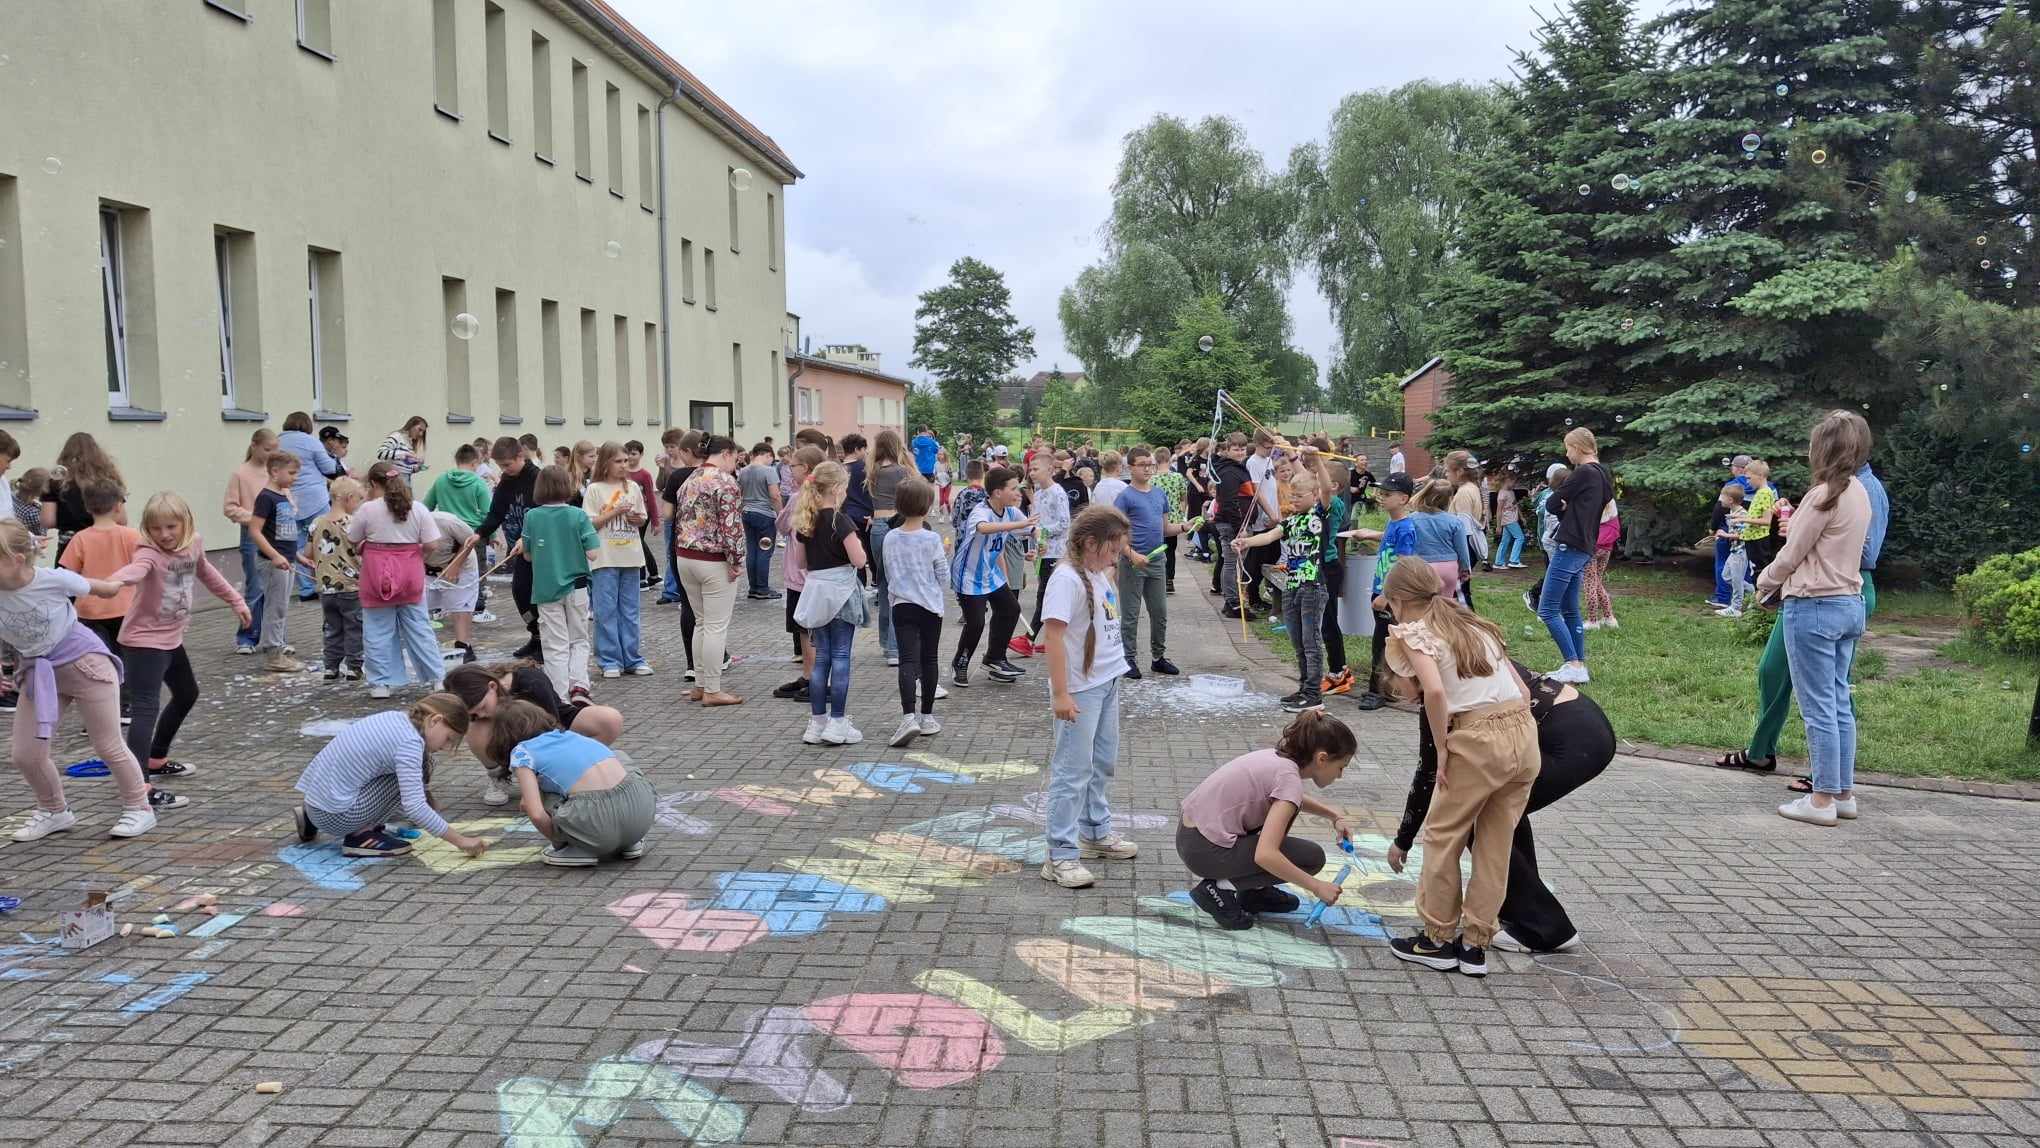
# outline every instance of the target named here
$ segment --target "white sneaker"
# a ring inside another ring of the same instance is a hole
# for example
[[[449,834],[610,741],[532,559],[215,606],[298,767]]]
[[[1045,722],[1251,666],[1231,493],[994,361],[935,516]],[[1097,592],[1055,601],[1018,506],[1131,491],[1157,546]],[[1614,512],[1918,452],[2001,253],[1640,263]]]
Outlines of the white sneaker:
[[[847,716],[830,719],[821,734],[821,738],[825,743],[837,745],[855,744],[863,741],[863,735],[854,726]]]
[[[897,667],[900,663],[900,659],[895,655],[889,655],[886,659],[886,663],[888,667]]]
[[[1603,628],[1614,630],[1620,628],[1618,620],[1612,616],[1603,622]]]
[[[493,612],[485,611],[474,613],[471,619],[474,623],[483,624],[492,623],[497,620],[497,616]]]
[[[601,673],[602,678],[607,679],[619,679],[622,675],[622,670],[618,668],[604,668]]]
[[[140,836],[156,826],[157,819],[152,809],[125,809],[109,832],[112,837],[129,838]]]
[[[484,804],[494,807],[498,807],[508,804],[511,798],[509,791],[498,781],[491,779],[480,797]]]
[[[391,688],[385,685],[374,685],[370,687],[369,696],[373,699],[381,700],[390,698],[392,694]]]
[[[1092,873],[1077,860],[1050,860],[1045,862],[1040,871],[1042,879],[1050,881],[1064,888],[1072,889],[1089,887],[1096,882]]]
[[[39,840],[52,834],[71,830],[76,824],[76,816],[69,809],[52,812],[37,808],[31,813],[28,822],[12,834],[12,841],[24,843]]]
[[[626,672],[630,675],[639,677],[652,676],[657,672],[649,663],[642,663],[631,668]]]
[[[1847,799],[1837,798],[1834,802],[1834,807],[1836,814],[1839,819],[1853,820],[1858,818],[1857,798],[1852,797]]]
[[[921,735],[926,736],[940,733],[942,727],[933,714],[921,714],[918,718],[918,728]]]
[[[687,682],[697,682],[697,670],[694,668],[689,668],[683,672],[683,680]]]
[[[1098,858],[1118,860],[1130,860],[1138,855],[1138,845],[1115,834],[1109,833],[1105,837],[1094,840],[1079,840],[1080,855],[1087,858]]]
[[[1838,801],[1824,808],[1814,806],[1811,795],[1805,795],[1793,801],[1778,806],[1779,814],[1789,819],[1825,827],[1834,827],[1838,820]]]
[[[1492,940],[1491,947],[1506,951],[1522,953],[1533,953],[1541,950],[1533,950],[1521,941],[1515,938],[1506,930],[1502,929],[1497,931]],[[1579,947],[1582,942],[1576,933],[1549,951],[1556,952],[1570,951]]]
[[[905,714],[900,720],[895,732],[888,743],[894,747],[902,747],[911,742],[920,732],[919,720],[916,714]]]
[[[1583,683],[1589,681],[1589,675],[1584,665],[1573,663],[1567,663],[1546,675],[1549,680],[1568,683]]]
[[[1715,616],[1720,618],[1733,619],[1741,617],[1743,612],[1739,609],[1734,607],[1724,607],[1715,611]]]
[[[802,737],[803,742],[810,745],[823,744],[823,736],[828,724],[828,720],[825,716],[815,715],[810,717],[808,725]]]

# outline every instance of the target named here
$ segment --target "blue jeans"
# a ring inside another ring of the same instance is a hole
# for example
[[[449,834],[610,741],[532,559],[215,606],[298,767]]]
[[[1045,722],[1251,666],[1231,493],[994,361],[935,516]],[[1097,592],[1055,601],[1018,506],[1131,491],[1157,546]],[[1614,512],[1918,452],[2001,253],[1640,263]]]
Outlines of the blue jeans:
[[[1120,677],[1073,694],[1079,713],[1073,723],[1052,718],[1054,734],[1046,820],[1048,855],[1051,860],[1076,860],[1079,856],[1079,835],[1086,840],[1098,840],[1110,835],[1112,817],[1106,792],[1115,772],[1118,751],[1120,715]]]
[[[265,572],[269,567],[258,551],[248,527],[242,527],[240,537],[240,553],[243,576],[243,596],[249,610],[251,621],[249,625],[238,628],[235,637],[237,647],[253,648],[260,644],[262,615],[267,580]]]
[[[300,598],[312,597],[318,593],[311,569],[299,564],[294,564],[295,577],[294,584],[294,592]],[[312,529],[322,515],[298,518],[298,535],[301,547],[309,545]]]
[[[742,518],[747,542],[745,564],[749,592],[757,595],[770,591],[770,563],[774,553],[772,543],[776,535],[776,520],[773,515],[754,511],[743,511]],[[765,544],[761,549],[761,539]]]
[[[890,608],[887,578],[883,560],[883,541],[890,528],[883,519],[874,518],[870,528],[870,552],[869,567],[878,605],[874,609],[877,619],[877,632],[882,652],[886,658],[893,659],[898,657],[898,644]]]
[[[1525,533],[1520,523],[1510,523],[1502,527],[1498,549],[1493,562],[1494,567],[1498,568],[1521,562],[1525,541]]]
[[[828,716],[839,719],[845,716],[851,672],[851,653],[856,631],[849,622],[834,618],[824,626],[811,628],[809,632],[814,651],[814,665],[809,680],[811,716],[823,716],[826,704]]]
[[[1585,631],[1580,608],[1580,599],[1584,573],[1592,559],[1592,552],[1575,549],[1560,543],[1554,545],[1538,603],[1538,615],[1547,627],[1565,662],[1584,662],[1586,657]]]
[[[1822,794],[1836,794],[1852,790],[1856,747],[1856,723],[1848,680],[1858,642],[1866,627],[1866,606],[1860,594],[1817,598],[1785,598],[1781,620],[1792,683],[1805,727],[1813,789]]]
[[[1717,605],[1727,605],[1733,600],[1734,594],[1726,574],[1725,567],[1733,545],[1729,539],[1716,538],[1714,544],[1714,560],[1713,565],[1715,584],[1711,603]]]
[[[439,683],[443,673],[443,657],[423,603],[362,609],[362,621],[365,676],[371,685],[401,687],[409,680],[429,685]],[[413,676],[407,679],[405,661],[408,656]]]
[[[676,602],[683,597],[678,577],[677,565],[673,559],[675,535],[675,523],[669,518],[664,525],[666,569],[664,573],[659,602],[664,603]]]
[[[599,567],[591,571],[590,588],[596,658],[601,669],[629,670],[646,663],[640,652],[640,581],[643,567]]]

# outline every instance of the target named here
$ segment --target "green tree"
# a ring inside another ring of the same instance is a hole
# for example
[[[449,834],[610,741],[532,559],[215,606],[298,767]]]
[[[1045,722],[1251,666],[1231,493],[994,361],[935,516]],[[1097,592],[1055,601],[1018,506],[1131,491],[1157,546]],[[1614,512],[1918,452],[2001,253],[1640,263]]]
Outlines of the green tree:
[[[1461,244],[1466,203],[1477,188],[1466,178],[1468,164],[1494,146],[1503,103],[1493,88],[1417,80],[1393,90],[1349,94],[1332,114],[1326,144],[1304,144],[1291,154],[1290,177],[1298,189],[1300,244],[1317,269],[1317,278],[1339,328],[1340,350],[1332,372],[1334,403],[1357,414],[1369,380],[1386,373],[1406,374],[1436,354],[1436,333],[1424,297]]]
[[[950,431],[939,393],[931,389],[924,383],[915,383],[909,387],[905,415],[908,428],[913,431],[924,425],[936,428],[938,435],[946,438]]]
[[[1033,355],[1033,329],[1021,326],[1011,311],[1010,293],[1000,271],[967,256],[951,265],[949,282],[922,294],[916,313],[915,354],[909,365],[929,371],[940,387],[946,434],[969,433],[982,440],[991,438],[998,419],[997,392],[999,381],[1022,359]]]
[[[1051,372],[1044,390],[1038,412],[1038,425],[1045,435],[1058,426],[1096,425],[1090,419],[1081,395],[1058,368]]]
[[[1210,433],[1217,393],[1221,388],[1258,419],[1271,423],[1278,418],[1279,405],[1269,373],[1217,296],[1204,295],[1187,303],[1177,314],[1175,324],[1165,339],[1141,349],[1135,381],[1128,391],[1126,405],[1135,425],[1148,442],[1173,442]],[[1238,429],[1237,416],[1227,412],[1227,429]],[[1207,337],[1212,341],[1207,351],[1200,342]]]
[[[1320,385],[1317,364],[1311,356],[1292,347],[1285,346],[1274,353],[1268,365],[1268,372],[1278,401],[1280,413],[1285,417],[1303,410],[1322,409],[1326,397]]]

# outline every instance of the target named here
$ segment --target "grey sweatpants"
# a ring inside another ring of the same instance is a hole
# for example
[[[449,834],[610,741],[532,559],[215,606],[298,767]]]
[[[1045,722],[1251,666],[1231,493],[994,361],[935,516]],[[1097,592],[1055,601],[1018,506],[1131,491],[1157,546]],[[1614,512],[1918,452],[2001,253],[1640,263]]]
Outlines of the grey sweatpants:
[[[1283,616],[1287,634],[1297,653],[1299,672],[1299,691],[1312,703],[1320,699],[1324,656],[1322,632],[1322,619],[1328,596],[1327,587],[1321,582],[1292,582],[1282,596]]]
[[[1167,609],[1165,562],[1158,560],[1150,561],[1145,568],[1137,568],[1129,558],[1121,557],[1118,566],[1118,589],[1121,612],[1121,627],[1123,651],[1130,665],[1137,666],[1137,638],[1144,605],[1150,628],[1149,647],[1154,660],[1166,659]]]
[[[392,814],[398,810],[401,801],[398,780],[393,773],[373,777],[357,792],[355,800],[348,809],[337,811],[324,810],[307,803],[303,806],[309,819],[320,832],[335,838],[341,838],[368,830],[381,829]]]
[[[264,591],[261,648],[266,653],[281,653],[284,646],[288,644],[287,619],[288,607],[294,595],[294,576],[291,568],[278,569],[258,555]]]
[[[363,668],[363,617],[358,592],[325,593],[321,598],[323,617],[323,657],[325,670],[338,670],[344,661],[358,671]]]
[[[658,798],[652,786],[636,770],[630,770],[623,781],[611,789],[570,795],[542,793],[542,803],[553,824],[552,841],[557,846],[577,845],[601,858],[611,857],[641,840],[651,828]]]

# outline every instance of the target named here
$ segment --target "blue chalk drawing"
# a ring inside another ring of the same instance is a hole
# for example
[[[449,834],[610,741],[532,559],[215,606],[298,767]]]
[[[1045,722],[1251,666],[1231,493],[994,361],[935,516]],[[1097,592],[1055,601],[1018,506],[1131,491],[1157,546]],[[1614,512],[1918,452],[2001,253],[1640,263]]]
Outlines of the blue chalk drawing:
[[[220,914],[209,919],[189,932],[189,936],[196,938],[211,937],[245,919],[245,914]]]
[[[136,978],[132,975],[121,973],[107,973],[99,978],[101,983],[116,985],[124,985],[133,983]]]
[[[966,785],[976,783],[976,777],[924,767],[890,763],[866,763],[850,764],[844,770],[875,788],[902,794],[918,794],[926,792],[925,787],[915,783],[921,781],[947,785]]]
[[[807,935],[823,929],[830,913],[876,913],[886,911],[889,902],[883,897],[813,875],[766,872],[719,873],[716,878],[720,891],[708,907],[752,913],[762,919],[770,933],[788,935]]]
[[[123,1006],[120,1011],[126,1015],[138,1015],[152,1013],[187,994],[195,987],[210,979],[212,974],[207,972],[193,972],[174,977],[168,985]]]
[[[1324,907],[1323,915],[1317,923],[1325,929],[1370,938],[1387,939],[1390,935],[1377,914],[1357,909],[1333,905]],[[1281,922],[1307,927],[1307,912],[1300,907],[1298,911],[1281,914],[1255,914],[1262,923]],[[1185,905],[1194,905],[1187,890],[1168,893],[1167,900]]]
[[[279,859],[295,868],[307,879],[324,889],[340,892],[352,892],[363,888],[363,883],[356,871],[363,867],[386,859],[342,856],[338,844],[319,844],[294,844],[279,851]]]

